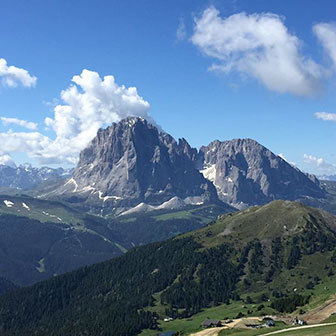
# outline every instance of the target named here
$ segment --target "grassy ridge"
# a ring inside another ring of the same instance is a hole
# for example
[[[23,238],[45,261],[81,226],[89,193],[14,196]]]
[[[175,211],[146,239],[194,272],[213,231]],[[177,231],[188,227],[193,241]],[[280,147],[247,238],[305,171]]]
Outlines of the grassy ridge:
[[[240,316],[258,316],[282,311],[281,301],[286,303],[292,314],[301,314],[323,302],[335,292],[336,246],[335,217],[298,203],[277,201],[262,207],[255,207],[235,214],[227,215],[199,230],[162,242],[136,248],[119,258],[58,277],[3,298],[0,304],[0,326],[6,335],[22,335],[27,332],[43,335],[110,335],[121,336],[138,334],[153,335],[152,331],[147,329],[155,327],[155,319],[159,319],[162,329],[180,331],[186,333],[199,330],[201,321],[207,317],[224,319]],[[168,324],[161,321],[167,316],[178,317]]]

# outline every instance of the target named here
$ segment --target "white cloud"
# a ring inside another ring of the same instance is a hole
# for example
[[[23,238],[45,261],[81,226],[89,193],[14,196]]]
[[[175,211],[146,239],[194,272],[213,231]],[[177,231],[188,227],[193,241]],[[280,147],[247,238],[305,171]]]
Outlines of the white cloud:
[[[235,71],[241,74],[250,76],[258,80],[269,89],[277,92],[308,96],[316,94],[320,89],[320,80],[323,74],[322,68],[311,59],[303,56],[300,52],[301,42],[296,36],[290,33],[284,24],[283,18],[277,15],[268,13],[249,15],[245,13],[236,14],[225,18],[221,18],[217,9],[210,7],[204,11],[201,17],[195,19],[194,33],[191,40],[205,55],[217,59],[218,63],[212,65],[209,69],[227,73]]]
[[[0,165],[4,165],[14,168],[16,168],[16,165],[14,161],[11,157],[10,155],[6,154],[2,155],[0,155]]]
[[[185,23],[183,19],[182,18],[179,20],[179,24],[176,33],[176,37],[178,41],[182,41],[186,39],[187,35]]]
[[[45,148],[50,144],[51,140],[47,137],[38,132],[13,132],[11,130],[5,133],[0,133],[0,144],[1,142],[0,155],[18,152],[26,152],[32,156],[39,151],[43,150]]]
[[[29,156],[36,158],[41,164],[50,164],[54,163],[63,164],[67,163],[74,164],[77,162],[79,153],[95,136],[99,128],[108,126],[113,122],[117,122],[129,116],[139,116],[143,117],[153,124],[155,123],[148,113],[150,107],[149,103],[139,96],[135,87],[127,87],[117,84],[113,76],[106,76],[102,79],[98,73],[93,71],[83,70],[81,74],[73,77],[72,80],[73,84],[61,92],[62,104],[54,106],[54,114],[53,119],[49,117],[45,119],[46,126],[55,133],[55,139],[51,139],[38,132],[25,133],[21,132],[16,133],[10,132],[4,133],[0,133],[0,142],[5,153],[20,152],[27,152]]]
[[[8,66],[7,62],[4,58],[0,58],[0,78],[2,78],[2,83],[7,86],[10,87],[16,87],[20,82],[23,86],[27,87],[31,87],[35,86],[37,79],[35,76],[31,76],[27,70],[13,66],[14,65]]]
[[[31,122],[28,121],[15,118],[0,117],[2,122],[5,126],[9,124],[14,124],[18,125],[22,127],[24,127],[31,130],[36,130],[38,125],[37,123]]]
[[[321,23],[313,26],[313,31],[316,35],[326,52],[331,59],[333,63],[335,68],[336,68],[336,24],[332,23]]]
[[[319,158],[312,155],[304,154],[303,158],[305,163],[306,163],[313,166],[317,170],[319,174],[335,174],[336,172],[336,164],[334,164],[327,162],[322,158]]]
[[[326,121],[335,121],[336,123],[336,114],[334,113],[320,112],[316,112],[315,114],[316,118]]]

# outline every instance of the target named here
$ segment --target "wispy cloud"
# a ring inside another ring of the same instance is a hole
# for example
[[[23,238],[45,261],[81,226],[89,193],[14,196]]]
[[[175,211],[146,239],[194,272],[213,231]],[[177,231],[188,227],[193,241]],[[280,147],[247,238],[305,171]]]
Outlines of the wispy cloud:
[[[304,154],[303,158],[305,163],[306,163],[312,166],[321,174],[336,174],[336,164],[333,164],[326,161],[322,158],[318,158],[318,157],[312,155]]]
[[[336,114],[334,113],[320,112],[316,112],[315,115],[316,118],[326,121],[332,121],[336,122]]]
[[[317,94],[321,89],[321,80],[323,76],[323,68],[310,58],[301,53],[301,42],[297,36],[289,32],[282,17],[273,13],[252,14],[240,13],[232,15],[226,18],[222,18],[218,10],[213,7],[208,7],[201,16],[195,19],[194,33],[191,40],[205,55],[218,60],[209,68],[214,71],[218,71],[226,74],[233,71],[255,78],[270,90],[282,93],[290,93],[302,96],[311,96]]]
[[[324,49],[326,53],[330,58],[333,63],[334,69],[335,71],[336,67],[336,24],[334,23],[320,23],[313,26],[313,31],[319,40]]]
[[[187,35],[186,26],[183,18],[180,18],[178,27],[176,33],[176,37],[178,41],[182,41],[186,39]]]
[[[14,124],[31,130],[36,130],[38,126],[38,124],[33,122],[30,122],[28,121],[15,118],[13,118],[1,117],[1,120],[4,125]]]
[[[34,76],[30,75],[28,71],[22,68],[18,68],[18,67],[12,65],[8,66],[7,62],[4,58],[0,58],[0,77],[2,80],[3,85],[10,87],[15,87],[19,84],[23,85],[25,87],[32,87],[36,85],[37,78]]]

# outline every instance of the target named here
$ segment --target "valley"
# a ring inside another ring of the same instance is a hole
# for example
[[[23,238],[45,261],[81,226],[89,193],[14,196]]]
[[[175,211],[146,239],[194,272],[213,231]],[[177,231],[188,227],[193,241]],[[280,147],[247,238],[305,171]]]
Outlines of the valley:
[[[126,333],[145,335],[156,335],[157,327],[186,334],[198,332],[204,319],[232,319],[266,315],[294,317],[298,315],[313,321],[314,310],[320,313],[320,318],[314,320],[329,318],[328,314],[335,304],[320,306],[332,299],[336,292],[335,283],[336,265],[334,261],[336,234],[336,218],[324,212],[298,203],[286,201],[276,201],[264,206],[250,208],[233,214],[228,214],[198,230],[180,235],[170,240],[135,248],[118,258],[68,273],[2,297],[0,308],[7,312],[0,316],[0,326],[6,335],[38,331],[41,335],[86,332],[95,334],[92,324],[87,322],[94,318],[102,333],[113,328],[115,335]],[[78,326],[73,329],[73,319],[78,320]],[[174,318],[169,322],[162,321],[167,316]],[[119,324],[120,319],[126,318],[127,322]],[[17,299],[22,303],[18,311]],[[35,296],[38,291],[42,297]],[[36,317],[27,319],[32,314]]]
[[[297,315],[312,325],[332,320],[335,309],[336,249],[336,197],[334,181],[320,181],[314,176],[302,172],[252,139],[237,139],[221,142],[217,140],[198,150],[190,146],[185,139],[176,140],[141,118],[132,116],[99,131],[97,135],[81,153],[77,167],[72,171],[25,168],[15,168],[23,189],[14,178],[2,186],[0,198],[0,275],[3,279],[3,295],[0,301],[0,332],[5,336],[37,335],[41,336],[86,335],[127,335],[156,336],[161,331],[174,331],[182,335],[208,336],[255,335],[271,332],[269,328],[249,330],[245,324],[263,324],[263,316],[272,316],[276,323],[274,330],[286,329]],[[202,330],[201,324],[207,319],[228,321],[224,327]],[[22,184],[27,175],[43,179],[30,185]]]

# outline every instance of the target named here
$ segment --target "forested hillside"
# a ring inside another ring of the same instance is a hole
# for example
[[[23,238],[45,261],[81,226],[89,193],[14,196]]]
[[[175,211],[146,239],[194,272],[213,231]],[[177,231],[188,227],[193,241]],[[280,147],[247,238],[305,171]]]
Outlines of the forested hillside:
[[[32,287],[18,290],[2,297],[0,304],[0,326],[2,335],[112,335],[116,336],[135,335],[145,328],[158,328],[157,319],[172,315],[176,317],[188,317],[204,308],[237,300],[247,293],[262,293],[261,302],[271,300],[273,310],[290,311],[310,300],[309,296],[299,294],[303,289],[315,286],[319,279],[331,277],[336,269],[336,248],[335,217],[327,213],[292,202],[277,201],[262,207],[256,207],[234,214],[225,216],[202,229],[163,242],[135,248],[124,255],[113,260],[81,269],[37,284]],[[298,292],[294,296],[294,287]]]

